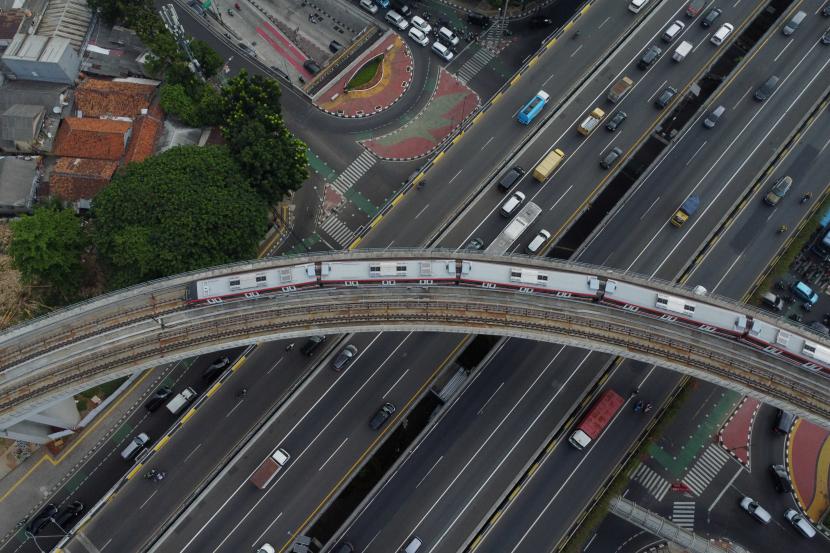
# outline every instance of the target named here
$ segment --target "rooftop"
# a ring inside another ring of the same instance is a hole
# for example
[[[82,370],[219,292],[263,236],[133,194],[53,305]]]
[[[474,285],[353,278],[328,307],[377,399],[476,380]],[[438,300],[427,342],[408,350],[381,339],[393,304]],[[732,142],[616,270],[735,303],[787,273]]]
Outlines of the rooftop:
[[[127,137],[132,124],[130,122],[89,118],[79,118],[69,117],[64,119],[59,129],[54,148],[53,153],[63,156],[110,160],[115,161],[120,160],[124,153]]]

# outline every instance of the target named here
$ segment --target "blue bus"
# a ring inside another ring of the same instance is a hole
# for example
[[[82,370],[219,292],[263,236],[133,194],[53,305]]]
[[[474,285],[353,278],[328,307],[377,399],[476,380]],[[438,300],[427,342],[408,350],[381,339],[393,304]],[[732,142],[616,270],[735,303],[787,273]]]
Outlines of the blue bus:
[[[541,89],[519,112],[517,118],[520,123],[525,124],[529,124],[539,113],[549,100],[549,95]]]

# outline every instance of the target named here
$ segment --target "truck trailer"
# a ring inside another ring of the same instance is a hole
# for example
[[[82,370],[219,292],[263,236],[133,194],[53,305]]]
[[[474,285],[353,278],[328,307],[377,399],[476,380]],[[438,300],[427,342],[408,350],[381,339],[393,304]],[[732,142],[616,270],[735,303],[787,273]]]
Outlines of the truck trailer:
[[[544,183],[555,170],[564,158],[565,154],[562,150],[557,148],[550,151],[535,168],[533,172],[534,178],[540,182]]]
[[[577,449],[582,450],[599,437],[623,405],[625,401],[620,395],[613,390],[609,389],[601,394],[578,424],[576,430],[569,436],[569,443]]]
[[[598,127],[605,114],[603,110],[597,107],[587,116],[586,116],[578,126],[577,131],[584,136],[588,136],[592,133],[594,129]]]
[[[634,85],[633,80],[626,76],[624,76],[615,83],[609,91],[607,95],[608,100],[615,103],[622,99]]]
[[[276,475],[288,462],[290,458],[290,454],[285,449],[277,448],[267,457],[251,476],[249,481],[255,486],[260,489],[265,489],[273,480]]]

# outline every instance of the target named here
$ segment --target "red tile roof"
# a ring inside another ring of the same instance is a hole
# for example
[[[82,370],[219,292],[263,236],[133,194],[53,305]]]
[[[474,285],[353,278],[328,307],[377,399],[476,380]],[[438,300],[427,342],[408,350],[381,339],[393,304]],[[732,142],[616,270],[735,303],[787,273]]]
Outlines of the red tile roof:
[[[125,163],[136,162],[142,161],[153,154],[157,140],[162,128],[163,112],[156,104],[149,111],[148,115],[138,117],[133,127],[132,137],[129,144],[126,156]]]
[[[127,137],[132,124],[130,122],[88,118],[80,118],[68,117],[63,120],[59,129],[55,142],[53,153],[60,156],[113,160],[114,161],[120,160],[124,153]]]
[[[67,201],[76,201],[83,198],[92,199],[102,189],[107,186],[118,166],[117,161],[111,161],[76,158],[59,158],[56,163],[49,179],[51,193]]]
[[[75,95],[75,108],[83,112],[83,117],[117,116],[135,118],[141,114],[141,110],[149,107],[156,87],[151,85],[89,78],[80,83],[76,88]]]

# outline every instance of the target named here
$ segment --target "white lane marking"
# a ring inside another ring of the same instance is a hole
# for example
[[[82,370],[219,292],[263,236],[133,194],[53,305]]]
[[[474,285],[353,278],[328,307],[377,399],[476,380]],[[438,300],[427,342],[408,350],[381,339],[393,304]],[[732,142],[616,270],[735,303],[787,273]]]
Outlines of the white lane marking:
[[[438,464],[443,458],[443,456],[440,456],[436,461],[434,464],[424,476],[418,483],[415,488],[416,489],[418,488],[435,468]]]
[[[257,538],[251,545],[252,548],[258,548],[262,541],[263,536],[267,533],[274,524],[280,519],[284,512],[280,512],[274,520],[266,528]]]
[[[106,541],[104,545],[100,548],[100,551],[102,551],[111,543],[113,538],[110,538],[110,539]]]
[[[551,74],[543,83],[543,87],[547,85],[549,81],[555,77],[555,74]]]
[[[244,398],[238,398],[233,407],[233,408],[226,413],[225,418],[226,418],[230,417],[237,408],[241,405],[244,400]]]
[[[502,381],[498,387],[484,403],[478,411],[477,411],[476,415],[481,415],[483,411],[485,408],[493,398],[500,390],[503,387],[504,383]]]
[[[429,205],[430,204],[428,204],[424,206],[424,207],[420,212],[419,210],[418,214],[413,218],[416,219],[428,209]]]
[[[695,46],[694,50],[697,50],[698,47],[708,41],[710,36],[710,33],[707,32],[707,33],[699,43]]]
[[[542,409],[540,409],[536,417],[526,427],[525,431],[514,441],[514,445],[502,455],[501,460],[478,489],[468,500],[453,520],[449,523],[444,531],[426,552],[432,553],[440,544],[459,519],[474,502],[477,497],[530,431],[546,411],[593,352],[589,351],[574,369],[567,379]],[[490,434],[447,486],[442,493],[412,529],[410,536],[417,529],[443,499],[453,486],[460,476],[466,472],[469,466],[489,442],[527,395],[558,357],[563,350],[561,348],[554,357],[515,403]]]
[[[736,1],[733,5],[732,7],[734,8],[738,6],[741,2],[741,0],[736,0]]]
[[[282,362],[283,358],[282,355],[277,361],[273,363],[265,373],[266,375],[271,373],[273,369],[274,369]]]
[[[663,82],[654,92],[649,98],[647,102],[651,104],[654,100],[654,98],[666,88],[668,82],[669,81],[665,80]]]
[[[785,52],[794,41],[791,38],[781,50],[777,56],[772,60],[776,63],[779,59]]]
[[[611,19],[610,16],[601,22],[597,28],[598,29],[600,29]]]
[[[647,210],[646,209],[640,219],[641,220],[643,219],[659,200],[660,200],[661,196],[658,196],[652,203]]]
[[[708,508],[707,513],[712,511],[727,490],[727,489],[731,487],[734,482],[744,469],[743,470],[743,466],[739,466],[737,470],[733,476],[724,487]]]
[[[143,509],[143,508],[153,497],[158,491],[159,490],[154,490],[152,494],[147,498],[144,503],[143,502],[139,508],[139,510]]]
[[[830,139],[828,139],[828,141],[824,143],[824,144],[821,149],[820,148],[819,154],[822,154],[826,148],[830,145]]]
[[[576,49],[571,55],[570,57],[572,58],[576,56],[578,52],[582,49],[583,45],[584,44],[580,44]]]
[[[337,453],[347,442],[349,438],[345,438],[341,443],[331,454],[323,463],[318,469],[318,472],[322,471],[323,469],[329,462]]]
[[[732,110],[733,110],[737,109],[742,102],[743,102],[747,95],[751,93],[753,88],[749,88],[738,100],[733,106]]]
[[[392,240],[384,249],[384,250],[388,250],[394,243],[394,240]]]
[[[714,292],[728,275],[735,266],[742,256],[744,252],[741,252],[735,259],[721,278],[712,289],[712,292]]]
[[[188,460],[192,455],[196,453],[196,452],[202,445],[201,441],[200,443],[196,445],[196,446],[184,459],[184,464],[186,464]]]
[[[381,397],[385,399],[387,395],[391,392],[404,377],[408,372],[408,369],[407,369],[403,371],[399,377]]]
[[[483,151],[490,143],[495,137],[496,136],[493,136],[489,139],[488,139],[486,143],[482,146],[481,151]]]
[[[696,156],[708,142],[709,141],[704,141],[701,145],[694,153],[689,159],[686,164],[687,167],[693,160]]]
[[[568,193],[573,187],[572,183],[565,191],[554,203],[548,211],[552,211],[558,204]]]
[[[451,183],[458,177],[463,170],[464,169],[461,169],[447,182]]]

